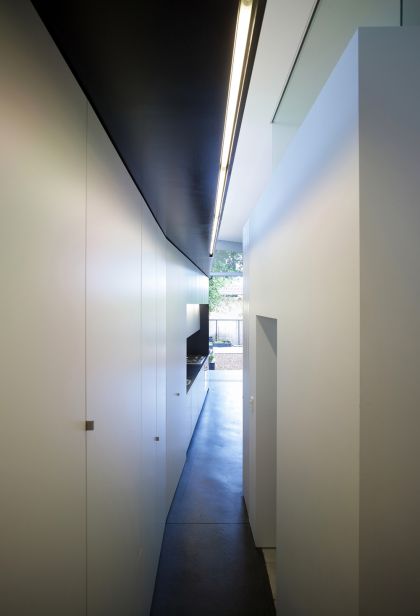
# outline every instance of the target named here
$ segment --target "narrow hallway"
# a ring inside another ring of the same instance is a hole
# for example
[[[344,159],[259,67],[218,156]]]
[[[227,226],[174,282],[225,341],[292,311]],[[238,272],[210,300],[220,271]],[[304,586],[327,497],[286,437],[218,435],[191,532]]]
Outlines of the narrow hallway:
[[[255,547],[242,496],[242,384],[239,371],[215,372],[212,376],[209,393],[190,448],[187,459],[167,521],[157,577],[151,615],[156,616],[268,616],[275,613],[271,592],[262,554]]]

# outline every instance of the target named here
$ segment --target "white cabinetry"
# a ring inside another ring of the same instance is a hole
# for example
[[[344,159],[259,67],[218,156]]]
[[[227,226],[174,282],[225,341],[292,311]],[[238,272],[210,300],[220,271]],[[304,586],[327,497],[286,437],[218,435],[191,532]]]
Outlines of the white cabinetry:
[[[95,429],[87,435],[87,520],[88,614],[149,614],[166,513],[165,500],[166,478],[165,443],[166,402],[165,311],[165,239],[126,171],[94,113],[89,109],[88,137],[87,246],[87,414],[95,423]]]
[[[207,360],[206,363],[201,369],[191,386],[187,394],[187,400],[189,417],[191,421],[190,428],[190,437],[193,434],[208,390],[208,384],[206,372],[207,372]]]
[[[200,329],[200,307],[198,303],[187,303],[186,310],[186,336],[189,337]]]
[[[49,38],[29,2],[0,2],[0,63],[1,85],[0,109],[0,256],[1,300],[0,341],[0,466],[1,484],[0,613],[10,616],[32,614],[72,616],[84,613],[86,597],[85,554],[85,367],[84,357],[85,335],[84,321],[86,113],[86,101],[67,67]]]
[[[45,616],[120,615],[149,613],[166,512],[181,473],[192,429],[192,410],[188,417],[186,401],[186,305],[205,302],[206,279],[164,237],[91,108],[28,0],[0,3],[0,67],[2,90],[0,101],[0,274],[2,278],[0,400],[2,423],[0,446],[1,489],[0,612],[12,616],[31,613]],[[85,419],[94,420],[94,431],[85,432]]]
[[[140,328],[139,309],[141,301],[141,212],[139,195],[93,111],[89,108],[88,122],[87,209],[86,349],[87,353],[87,417],[95,421],[94,432],[87,432],[87,535],[88,613],[106,615],[130,613],[140,609],[141,599],[136,582],[141,576],[141,526],[140,469],[142,465],[140,433],[141,427],[140,374]],[[115,566],[115,562],[124,562],[124,568]]]
[[[190,424],[186,409],[186,344],[185,327],[187,295],[186,290],[187,271],[185,267],[183,256],[168,242],[167,247],[167,385],[167,403],[166,407],[167,423],[166,439],[167,449],[167,505],[169,509],[185,460],[185,456],[190,433]]]
[[[87,246],[87,414],[95,423],[95,430],[88,434],[87,450],[88,508],[87,534],[88,542],[88,610],[90,614],[148,613],[150,605],[165,517],[165,406],[166,402],[165,315],[165,239],[148,209],[143,202],[94,113],[89,109],[88,136]],[[124,567],[116,567],[114,563],[124,563]]]
[[[166,432],[167,442],[167,506],[169,507],[175,492],[184,464],[191,436],[198,414],[196,410],[196,404],[192,402],[194,383],[187,396],[186,391],[186,355],[187,349],[186,338],[189,334],[187,327],[187,304],[208,303],[208,279],[183,256],[178,250],[168,243],[167,248],[167,310],[166,314],[167,368],[167,428]],[[204,399],[201,394],[198,399]]]
[[[157,503],[156,528],[157,537],[156,544],[157,553],[160,553],[160,545],[162,540],[167,513],[166,502],[166,428],[166,304],[166,247],[167,241],[155,223],[156,237],[156,314],[157,320],[156,343],[157,388],[156,393],[156,436],[160,439],[156,443],[156,451],[157,457],[156,461]]]
[[[141,254],[142,268],[141,350],[142,440],[141,481],[143,530],[142,553],[143,565],[142,569],[143,613],[148,613],[151,600],[163,533],[163,526],[166,515],[165,504],[165,460],[164,449],[165,439],[160,440],[161,434],[165,432],[164,417],[162,406],[165,395],[165,364],[164,341],[165,327],[159,318],[165,319],[164,303],[165,295],[164,285],[165,281],[165,268],[161,232],[148,208],[143,202],[142,211],[142,250]]]

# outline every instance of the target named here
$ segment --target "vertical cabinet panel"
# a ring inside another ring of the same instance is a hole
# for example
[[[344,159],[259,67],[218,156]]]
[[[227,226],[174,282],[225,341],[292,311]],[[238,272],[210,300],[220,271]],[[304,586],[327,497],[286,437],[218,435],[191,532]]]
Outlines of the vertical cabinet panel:
[[[204,366],[203,366],[191,387],[187,395],[187,406],[189,418],[191,419],[191,437],[195,429],[204,401],[207,392],[206,385],[206,379]]]
[[[186,282],[185,280],[186,302],[193,304],[208,303],[208,278],[197,269],[194,265],[181,255],[185,270]]]
[[[89,117],[88,170],[87,298],[88,414],[95,422],[95,430],[88,434],[88,615],[149,614],[166,512],[165,414],[166,398],[165,320],[166,270],[165,239],[127,174],[95,116],[92,112]]]
[[[142,357],[141,376],[142,422],[142,462],[141,466],[142,480],[143,544],[143,563],[142,578],[143,604],[144,613],[148,613],[147,607],[151,601],[157,564],[156,542],[157,538],[156,521],[158,502],[157,467],[157,413],[157,256],[156,224],[148,208],[143,203],[142,248],[142,295],[141,318],[141,353]]]
[[[185,329],[187,289],[187,275],[182,255],[168,242],[167,247],[167,337],[167,404],[166,408],[167,418],[167,505],[170,506],[185,460],[185,455],[191,429],[191,420],[188,419],[186,397],[186,346]]]
[[[166,239],[156,224],[156,239],[157,251],[156,270],[157,274],[156,289],[156,300],[157,334],[156,340],[157,348],[157,395],[156,410],[157,414],[156,421],[157,428],[156,433],[159,439],[156,446],[157,450],[156,472],[157,509],[156,520],[157,544],[156,549],[159,554],[166,518],[166,243]]]
[[[86,102],[70,72],[51,41],[29,2],[0,2],[0,276],[1,280],[0,361],[0,468],[1,496],[0,519],[0,613],[9,616],[28,614],[79,616],[85,611],[85,538],[84,269],[85,199],[85,142]]]
[[[208,292],[209,294],[209,280],[206,276],[202,275],[199,280],[199,281],[200,303],[207,304],[209,301]]]
[[[180,253],[172,245],[167,244],[167,294],[166,299],[167,313],[166,317],[167,329],[166,335],[167,345],[167,481],[168,508],[172,500],[185,460],[186,453],[204,398],[203,391],[205,383],[204,370],[186,395],[186,368],[187,304],[208,303],[208,279],[202,274]]]
[[[141,577],[140,479],[141,457],[140,342],[141,266],[141,212],[138,193],[93,112],[89,110],[88,137],[87,244],[87,415],[96,422],[94,431],[87,434],[87,459],[88,615],[138,614],[142,603],[138,584]]]

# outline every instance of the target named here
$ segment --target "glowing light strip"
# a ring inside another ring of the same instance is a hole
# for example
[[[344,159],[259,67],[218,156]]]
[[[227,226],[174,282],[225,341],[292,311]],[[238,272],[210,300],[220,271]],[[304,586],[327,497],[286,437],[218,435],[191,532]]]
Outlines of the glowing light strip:
[[[242,81],[243,71],[245,63],[249,30],[251,21],[252,7],[252,0],[241,0],[237,22],[230,80],[229,87],[227,108],[226,112],[218,181],[215,203],[214,219],[213,223],[210,246],[210,257],[214,252],[221,212],[228,168],[230,162],[230,158]]]

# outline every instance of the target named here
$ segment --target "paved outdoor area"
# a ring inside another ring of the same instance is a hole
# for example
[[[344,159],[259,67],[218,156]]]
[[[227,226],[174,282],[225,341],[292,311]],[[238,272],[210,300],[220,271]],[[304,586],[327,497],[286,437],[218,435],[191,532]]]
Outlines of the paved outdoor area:
[[[243,364],[243,357],[242,353],[228,354],[220,354],[214,351],[215,358],[215,362],[216,370],[242,370]]]
[[[214,347],[213,351],[215,358],[216,370],[243,370],[243,351],[242,346],[233,346],[231,347],[219,347],[221,348]]]

